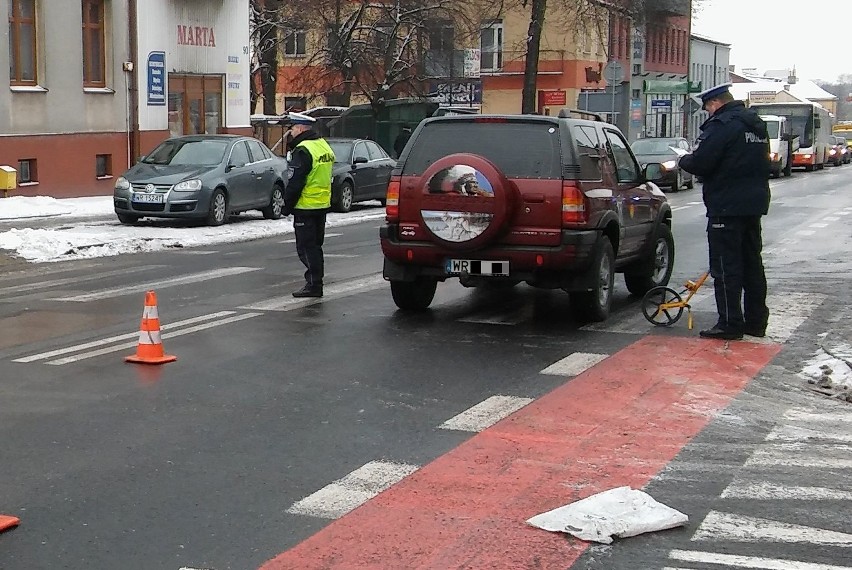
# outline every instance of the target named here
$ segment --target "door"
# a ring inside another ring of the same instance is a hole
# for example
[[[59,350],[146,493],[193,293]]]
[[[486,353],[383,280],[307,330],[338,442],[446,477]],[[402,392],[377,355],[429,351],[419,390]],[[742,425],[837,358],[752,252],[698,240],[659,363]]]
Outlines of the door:
[[[645,244],[646,236],[650,231],[651,213],[651,191],[642,179],[641,171],[625,140],[619,132],[609,129],[604,129],[608,155],[614,166],[614,181],[617,192],[616,198],[620,222],[625,230],[625,241],[621,249],[625,255],[633,255],[638,253]]]
[[[245,140],[239,140],[232,148],[228,164],[228,171],[225,175],[230,195],[229,201],[231,211],[238,210],[251,206],[254,201],[253,193],[256,182],[252,169],[251,160]]]
[[[265,206],[269,203],[274,182],[275,182],[275,173],[272,164],[271,157],[264,150],[259,141],[252,139],[246,139],[251,157],[251,172],[253,176],[252,187],[252,199],[256,205]]]
[[[395,161],[389,157],[377,143],[370,141],[366,142],[371,161],[370,164],[374,172],[375,184],[371,190],[370,198],[382,199],[386,197],[387,187],[391,171],[395,164]]]
[[[176,136],[196,134],[215,134],[220,131],[222,124],[222,76],[189,75],[169,74],[168,116],[169,120],[169,128],[171,136]]]
[[[355,182],[354,200],[362,200],[361,196],[373,194],[372,193],[376,184],[375,174],[369,163],[370,158],[365,141],[360,141],[355,144],[352,157],[353,167],[353,178]],[[355,162],[361,160],[366,160],[366,162],[360,163]]]

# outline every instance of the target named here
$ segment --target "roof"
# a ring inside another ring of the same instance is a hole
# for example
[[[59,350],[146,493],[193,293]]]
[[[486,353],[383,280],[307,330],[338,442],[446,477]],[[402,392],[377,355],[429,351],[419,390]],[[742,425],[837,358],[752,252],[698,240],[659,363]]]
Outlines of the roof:
[[[729,47],[733,44],[724,42],[703,36],[698,34],[692,33],[689,38],[696,40],[714,44],[722,46]]]
[[[752,91],[761,91],[778,93],[786,90],[793,96],[804,101],[816,101],[837,100],[836,96],[826,91],[810,80],[801,80],[794,84],[788,84],[783,82],[768,80],[756,81],[740,83],[734,83],[729,89],[736,99],[743,100],[748,98],[748,93]],[[785,89],[786,85],[790,89]]]

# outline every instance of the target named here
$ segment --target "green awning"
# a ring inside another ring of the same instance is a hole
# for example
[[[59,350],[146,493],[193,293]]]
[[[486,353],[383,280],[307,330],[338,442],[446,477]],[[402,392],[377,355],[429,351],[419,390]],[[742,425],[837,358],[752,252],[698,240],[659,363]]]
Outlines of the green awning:
[[[683,81],[651,80],[645,80],[643,83],[643,89],[645,93],[652,94],[680,94],[697,93],[702,91],[701,82]]]

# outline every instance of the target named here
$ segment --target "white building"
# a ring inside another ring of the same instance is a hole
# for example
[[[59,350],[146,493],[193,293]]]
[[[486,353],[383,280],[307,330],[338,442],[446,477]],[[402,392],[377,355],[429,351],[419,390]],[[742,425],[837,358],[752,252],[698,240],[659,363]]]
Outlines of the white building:
[[[133,161],[170,135],[198,133],[251,133],[249,114],[249,0],[0,0],[0,13],[9,14],[0,62],[10,89],[0,91],[0,164],[18,169],[19,195],[43,195],[62,197],[111,194],[115,178]]]
[[[695,84],[700,83],[702,91],[716,85],[729,82],[730,57],[731,45],[698,35],[692,34],[690,38],[690,81]],[[708,113],[699,109],[690,114],[689,129],[689,140],[694,141],[700,133],[699,127],[708,117]]]

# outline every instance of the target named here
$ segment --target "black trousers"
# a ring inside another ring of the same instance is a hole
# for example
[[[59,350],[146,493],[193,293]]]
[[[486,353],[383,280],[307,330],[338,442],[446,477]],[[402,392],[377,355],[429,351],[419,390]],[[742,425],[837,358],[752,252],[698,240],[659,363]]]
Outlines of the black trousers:
[[[322,246],[324,242],[326,219],[326,213],[322,212],[314,213],[308,213],[294,212],[294,223],[297,255],[306,268],[305,276],[306,284],[309,288],[322,287],[324,274],[324,259]]]
[[[710,258],[710,270],[714,279],[715,297],[719,319],[717,325],[726,330],[742,331],[744,327],[766,329],[769,313],[766,303],[767,286],[761,254],[762,248],[761,216],[732,216],[709,218],[707,228]]]

